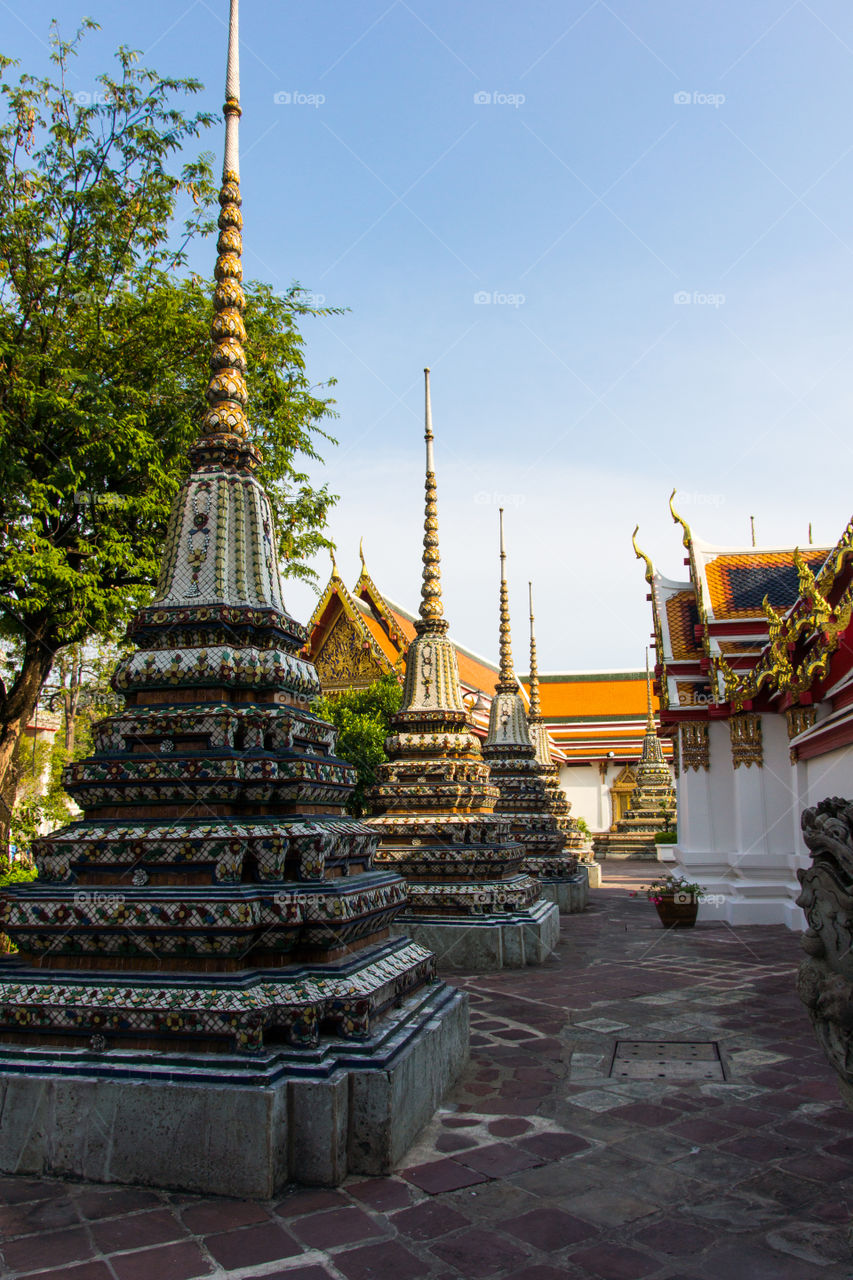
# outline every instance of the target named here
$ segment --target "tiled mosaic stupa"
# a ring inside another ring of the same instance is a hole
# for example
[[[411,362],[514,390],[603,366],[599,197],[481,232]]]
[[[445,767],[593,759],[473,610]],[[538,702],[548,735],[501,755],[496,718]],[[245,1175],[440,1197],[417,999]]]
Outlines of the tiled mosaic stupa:
[[[545,788],[547,807],[565,836],[565,848],[577,858],[590,887],[601,887],[601,873],[599,865],[595,860],[592,840],[580,830],[575,819],[571,817],[571,805],[559,782],[559,768],[553,759],[551,739],[541,709],[532,585],[528,582],[529,598],[530,653],[528,727],[542,781]]]
[[[137,648],[114,672],[126,708],[96,725],[94,755],[68,769],[65,782],[84,817],[36,843],[37,882],[6,891],[0,922],[20,950],[0,965],[0,1169],[142,1183],[245,1196],[268,1197],[287,1181],[337,1183],[349,1172],[386,1172],[427,1120],[465,1059],[468,1015],[457,993],[434,979],[435,959],[424,946],[389,932],[406,901],[405,886],[392,865],[373,866],[377,835],[342,811],[356,772],[335,756],[336,730],[309,710],[320,685],[313,666],[298,656],[307,633],[284,609],[271,507],[255,472],[261,454],[248,437],[238,138],[237,0],[232,0],[209,399],[185,480],[172,506],[158,590],[129,627]]]
[[[567,850],[568,802],[564,796],[562,806],[555,795],[548,793],[546,770],[537,760],[529,729],[526,710],[513,667],[503,516],[500,509],[499,677],[491,704],[488,733],[483,749],[492,782],[499,789],[494,811],[509,818],[512,838],[520,843],[525,853],[524,868],[542,882],[542,896],[557,904],[561,912],[582,911],[588,900],[588,881],[585,873],[579,870],[577,855]]]
[[[524,848],[510,836],[510,820],[493,812],[500,793],[491,782],[468,711],[462,699],[455,650],[447,635],[448,623],[443,614],[429,373],[425,370],[426,464],[423,578],[417,634],[407,651],[402,704],[385,745],[390,759],[380,767],[370,800],[378,815],[369,822],[382,838],[376,864],[398,870],[408,883],[408,909],[400,919],[401,927],[436,953],[440,967],[481,971],[543,962],[560,934],[557,908],[542,898],[540,883],[523,869]]]
[[[647,696],[647,722],[640,759],[636,771],[636,786],[630,797],[627,811],[612,830],[603,837],[599,853],[608,858],[645,858],[657,860],[657,847],[654,837],[657,832],[676,829],[676,795],[670,770],[664,759],[661,743],[657,733],[652,702],[652,692],[647,653],[646,662]]]

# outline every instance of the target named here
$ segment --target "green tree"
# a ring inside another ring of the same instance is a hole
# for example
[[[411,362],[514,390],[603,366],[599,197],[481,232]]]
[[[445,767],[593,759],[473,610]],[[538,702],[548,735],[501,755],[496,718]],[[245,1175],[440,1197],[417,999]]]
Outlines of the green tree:
[[[65,78],[88,20],[71,42],[52,35],[53,78],[6,80],[11,62],[0,57],[0,93],[8,117],[0,126],[0,636],[13,644],[20,658],[14,672],[0,684],[0,796],[17,742],[60,649],[95,636],[116,637],[135,608],[151,595],[171,501],[186,471],[186,447],[196,433],[204,402],[213,284],[185,273],[187,245],[209,227],[214,188],[208,156],[182,162],[181,152],[211,121],[210,115],[184,111],[182,104],[202,87],[195,80],[163,78],[139,65],[134,52],[118,49],[116,74],[102,74],[92,103],[69,91]],[[281,297],[261,282],[247,285],[249,418],[255,438],[265,451],[264,476],[275,507],[285,572],[306,573],[299,561],[326,541],[322,531],[332,498],[324,487],[313,489],[296,460],[315,458],[334,404],[307,376],[298,318],[315,313],[298,285]]]
[[[347,802],[347,812],[358,818],[368,812],[367,793],[376,780],[376,767],[388,758],[385,749],[385,740],[390,730],[390,718],[401,706],[402,690],[396,675],[389,673],[365,688],[349,690],[334,697],[322,697],[315,702],[313,710],[321,718],[334,724],[339,732],[337,754],[356,768],[358,776],[357,786]]]

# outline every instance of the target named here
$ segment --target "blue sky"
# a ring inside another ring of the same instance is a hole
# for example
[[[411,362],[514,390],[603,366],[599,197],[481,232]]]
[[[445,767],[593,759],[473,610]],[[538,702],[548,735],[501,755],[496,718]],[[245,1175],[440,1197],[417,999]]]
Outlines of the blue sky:
[[[492,657],[497,649],[497,505],[505,503],[516,660],[526,662],[526,581],[535,579],[540,664],[550,670],[641,665],[650,627],[645,583],[629,542],[633,526],[665,574],[681,576],[683,552],[666,504],[673,486],[698,536],[726,545],[748,542],[751,514],[762,545],[805,543],[810,520],[816,542],[834,544],[851,514],[850,434],[853,339],[853,9],[839,0],[695,0],[688,5],[661,0],[541,0],[533,6],[502,0],[360,0],[356,3],[243,0],[243,184],[247,273],[284,288],[294,279],[349,314],[305,323],[313,377],[337,376],[340,446],[329,453],[325,476],[342,498],[331,519],[341,571],[354,581],[361,534],[374,578],[387,594],[412,609],[418,601],[422,487],[422,367],[431,364],[446,610],[458,640]],[[84,12],[102,24],[78,60],[76,90],[87,92],[119,42],[141,49],[148,66],[205,81],[204,105],[221,106],[228,0],[148,0],[146,6],[94,0],[1,0],[4,52],[41,71],[51,15],[69,32]],[[296,584],[287,592],[291,611],[306,621],[315,598]],[[214,248],[203,245],[193,264],[209,272]],[[221,156],[219,130],[203,142]]]

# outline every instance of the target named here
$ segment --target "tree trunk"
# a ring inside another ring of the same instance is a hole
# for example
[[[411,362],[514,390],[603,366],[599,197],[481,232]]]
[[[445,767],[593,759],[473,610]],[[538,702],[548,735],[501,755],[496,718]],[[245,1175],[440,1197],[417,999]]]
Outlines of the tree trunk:
[[[50,672],[57,647],[33,630],[27,639],[21,670],[12,687],[0,701],[0,794],[6,802],[0,806],[0,848],[8,847],[10,815],[7,809],[14,801],[7,796],[7,782],[16,746],[22,733],[30,722],[36,707],[41,689]]]
[[[82,655],[82,649],[78,657],[77,646],[73,646],[71,654],[69,678],[68,685],[65,684],[63,671],[63,705],[65,725],[64,729],[66,756],[68,761],[72,760],[76,734],[76,720],[79,708],[84,662]]]

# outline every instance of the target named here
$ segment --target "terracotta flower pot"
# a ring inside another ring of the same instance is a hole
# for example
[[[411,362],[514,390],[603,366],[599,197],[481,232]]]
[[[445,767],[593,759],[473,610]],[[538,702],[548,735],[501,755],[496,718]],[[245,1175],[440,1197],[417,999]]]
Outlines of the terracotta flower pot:
[[[698,912],[698,902],[691,896],[688,901],[678,901],[673,897],[662,897],[655,905],[659,917],[664,928],[687,928],[695,925]]]

